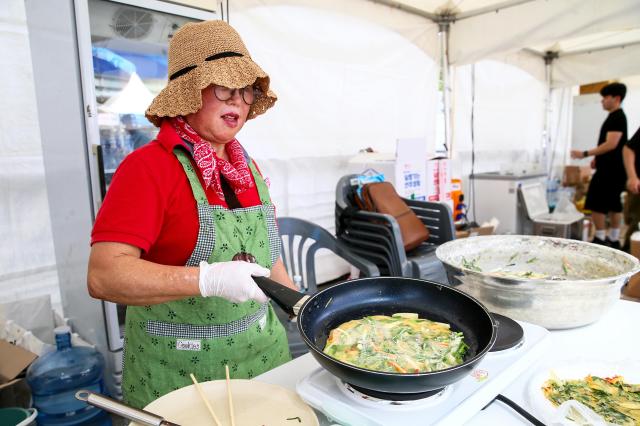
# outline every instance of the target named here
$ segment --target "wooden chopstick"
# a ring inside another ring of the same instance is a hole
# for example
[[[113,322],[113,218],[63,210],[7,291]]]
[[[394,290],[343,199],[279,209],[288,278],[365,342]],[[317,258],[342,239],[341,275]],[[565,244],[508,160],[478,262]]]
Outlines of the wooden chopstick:
[[[234,412],[232,399],[231,386],[230,380],[229,369],[228,365],[225,365],[226,380],[227,388],[228,400],[229,410],[231,422],[231,426],[235,426]]]
[[[200,385],[193,374],[189,374],[192,380],[199,395],[203,401],[217,426],[222,426],[221,423],[215,414],[204,393],[201,388]]]

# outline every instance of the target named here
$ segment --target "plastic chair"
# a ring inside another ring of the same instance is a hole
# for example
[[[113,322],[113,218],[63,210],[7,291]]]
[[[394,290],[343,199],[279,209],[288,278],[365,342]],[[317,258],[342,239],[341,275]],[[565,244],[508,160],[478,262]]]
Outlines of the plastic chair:
[[[371,277],[380,276],[380,271],[374,263],[356,254],[324,228],[316,224],[302,219],[290,217],[279,217],[277,221],[282,242],[281,255],[288,273],[302,292],[313,293],[317,291],[317,283],[315,267],[316,252],[321,249],[326,249],[332,252],[360,270],[362,276]],[[294,358],[309,351],[301,338],[295,322],[290,319],[280,308],[274,306],[277,314],[287,331],[290,350]]]
[[[335,214],[337,238],[350,248],[378,265],[381,270],[389,269],[389,275],[420,278],[448,284],[448,280],[443,266],[434,254],[438,245],[455,238],[455,231],[450,208],[444,203],[403,199],[430,231],[430,237],[426,242],[409,252],[405,252],[398,222],[391,215],[359,210],[354,199],[357,186],[357,175],[346,175],[341,178],[336,187],[336,199]],[[379,256],[387,252],[388,259],[381,262]]]
[[[317,283],[315,271],[315,254],[320,249],[327,249],[359,269],[364,276],[369,277],[379,276],[379,271],[375,264],[355,254],[344,244],[322,227],[306,220],[290,217],[282,217],[277,219],[282,245],[281,255],[289,275],[293,278],[300,277],[300,291],[314,293],[317,289]]]

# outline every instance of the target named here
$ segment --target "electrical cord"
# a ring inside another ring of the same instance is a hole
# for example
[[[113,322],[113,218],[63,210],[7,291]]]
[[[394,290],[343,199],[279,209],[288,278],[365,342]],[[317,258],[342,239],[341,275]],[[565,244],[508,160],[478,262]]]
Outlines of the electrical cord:
[[[536,426],[547,426],[516,403],[503,395],[499,394],[498,393],[492,402],[496,400],[500,401],[507,405],[523,417],[532,424]]]

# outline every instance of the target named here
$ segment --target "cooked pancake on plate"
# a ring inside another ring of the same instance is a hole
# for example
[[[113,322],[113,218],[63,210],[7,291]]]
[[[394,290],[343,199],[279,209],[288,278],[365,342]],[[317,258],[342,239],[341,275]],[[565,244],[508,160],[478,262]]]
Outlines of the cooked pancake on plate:
[[[601,416],[608,422],[615,424],[632,426],[640,424],[640,384],[626,384],[622,376],[616,376],[608,378],[602,378],[595,376],[589,375],[583,379],[567,380],[552,378],[543,384],[543,391],[547,399],[557,406],[569,400],[575,400],[587,406]]]

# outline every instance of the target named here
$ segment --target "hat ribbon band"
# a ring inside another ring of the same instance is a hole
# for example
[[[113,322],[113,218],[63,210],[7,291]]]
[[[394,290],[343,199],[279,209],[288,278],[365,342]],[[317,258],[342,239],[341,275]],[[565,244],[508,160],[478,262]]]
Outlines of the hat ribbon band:
[[[219,59],[228,57],[232,57],[243,56],[243,54],[236,52],[228,51],[224,51],[226,52],[221,52],[210,56],[205,59],[205,61],[211,61]],[[183,68],[179,70],[172,74],[169,78],[170,81],[185,74],[189,72],[197,67],[197,65],[192,65]]]

